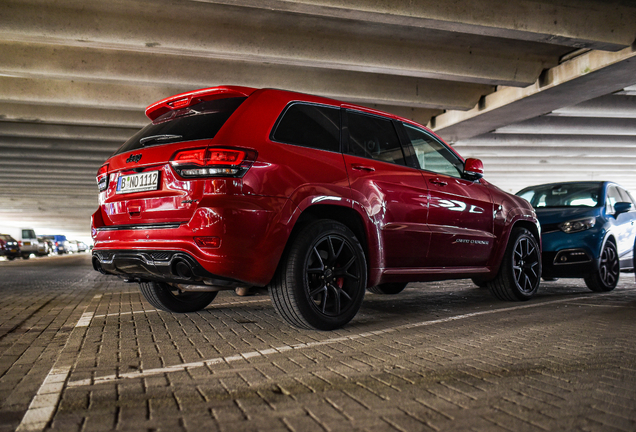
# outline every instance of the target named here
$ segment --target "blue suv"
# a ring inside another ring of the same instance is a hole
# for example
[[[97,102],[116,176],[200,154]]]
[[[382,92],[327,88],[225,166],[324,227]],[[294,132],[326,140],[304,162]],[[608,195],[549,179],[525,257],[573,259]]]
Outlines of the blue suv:
[[[554,183],[527,187],[516,194],[529,201],[535,209],[542,231],[542,263],[544,280],[553,280],[557,278],[584,278],[586,285],[593,291],[609,291],[615,288],[618,282],[620,270],[634,269],[634,255],[636,232],[636,203],[630,193],[616,183],[595,181],[597,182],[576,182]]]

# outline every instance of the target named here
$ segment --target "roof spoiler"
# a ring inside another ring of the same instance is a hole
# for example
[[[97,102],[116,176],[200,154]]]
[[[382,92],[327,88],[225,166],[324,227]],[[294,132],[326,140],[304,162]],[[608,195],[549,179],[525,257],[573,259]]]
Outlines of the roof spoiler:
[[[210,100],[234,97],[247,97],[256,90],[255,88],[236,86],[221,86],[197,90],[180,94],[166,98],[151,105],[146,108],[145,113],[148,118],[153,121],[160,116],[169,111],[184,108],[201,102]]]

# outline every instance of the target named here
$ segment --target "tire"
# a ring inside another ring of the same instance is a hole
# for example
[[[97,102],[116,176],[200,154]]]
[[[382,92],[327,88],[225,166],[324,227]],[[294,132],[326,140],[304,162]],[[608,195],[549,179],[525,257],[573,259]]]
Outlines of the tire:
[[[584,280],[588,288],[595,292],[605,292],[613,290],[616,286],[618,282],[620,274],[620,266],[617,249],[613,242],[607,241],[602,250],[598,269],[596,272],[585,277]]]
[[[474,278],[470,279],[472,280],[473,284],[480,288],[485,288],[488,286],[488,282],[486,281]]]
[[[139,284],[141,292],[147,301],[156,308],[164,311],[180,313],[195,312],[203,309],[213,301],[218,292],[183,292],[163,282],[145,282]]]
[[[538,243],[530,231],[524,228],[513,228],[498,274],[493,280],[488,282],[488,287],[493,295],[500,300],[517,301],[523,301],[528,300],[536,294],[539,286],[541,275],[541,258]]]
[[[400,293],[404,290],[408,283],[386,283],[382,284],[367,288],[368,291],[376,294],[393,295]]]
[[[9,261],[13,261],[16,257],[17,256],[7,256],[7,258]]]
[[[25,260],[31,259],[30,258],[30,254],[26,253],[28,254],[22,254],[22,258]]]
[[[324,330],[332,330],[344,326],[355,316],[361,305],[365,292],[367,277],[367,266],[364,252],[358,240],[350,229],[338,222],[330,220],[319,220],[311,223],[302,229],[296,237],[292,238],[269,288],[270,296],[277,312],[289,324],[301,328]]]

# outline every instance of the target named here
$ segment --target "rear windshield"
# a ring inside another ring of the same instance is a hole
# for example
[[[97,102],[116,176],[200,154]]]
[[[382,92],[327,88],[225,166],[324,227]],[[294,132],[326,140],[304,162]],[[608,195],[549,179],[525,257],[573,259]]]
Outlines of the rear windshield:
[[[529,201],[534,208],[567,207],[594,207],[598,205],[601,192],[601,183],[574,183],[576,184],[549,185],[545,185],[528,188],[517,193],[521,197]]]
[[[147,147],[178,142],[213,138],[223,125],[246,98],[239,97],[237,98],[228,98],[206,101],[186,108],[168,112],[159,117],[130,138],[124,144],[115,154],[119,154]]]
[[[32,230],[22,230],[22,238],[24,238],[35,239],[36,237],[35,232]]]

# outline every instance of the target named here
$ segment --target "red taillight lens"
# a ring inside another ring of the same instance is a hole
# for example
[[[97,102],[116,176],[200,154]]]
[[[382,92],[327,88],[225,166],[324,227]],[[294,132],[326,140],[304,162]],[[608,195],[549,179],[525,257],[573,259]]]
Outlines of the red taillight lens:
[[[108,164],[106,164],[99,168],[99,169],[97,173],[96,179],[99,191],[102,192],[106,190],[108,186]]]
[[[218,237],[194,237],[194,239],[196,243],[199,247],[208,248],[216,248],[220,247],[221,241],[222,240]]]
[[[172,165],[182,165],[186,164],[191,165],[197,165],[204,166],[206,163],[206,157],[207,149],[203,148],[204,149],[187,150],[176,153],[172,160]]]
[[[249,169],[256,158],[256,152],[247,150],[238,149],[216,148],[187,149],[176,153],[171,160],[171,164],[180,175],[187,178],[208,177],[242,177]]]

